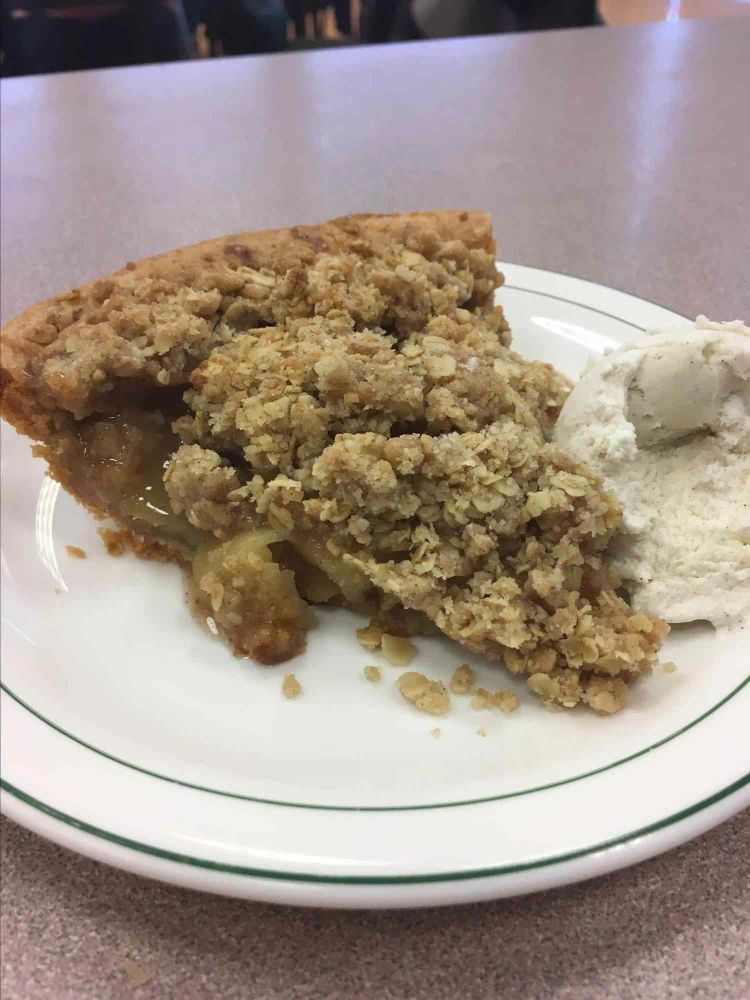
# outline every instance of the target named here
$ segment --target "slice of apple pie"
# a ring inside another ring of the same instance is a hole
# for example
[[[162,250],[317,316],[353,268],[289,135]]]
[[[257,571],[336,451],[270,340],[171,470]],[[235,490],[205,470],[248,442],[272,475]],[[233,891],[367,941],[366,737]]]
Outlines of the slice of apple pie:
[[[510,349],[510,330],[493,294],[500,282],[489,218],[478,212],[440,212],[342,218],[322,225],[238,235],[163,254],[27,310],[4,329],[2,343],[2,413],[18,430],[34,439],[53,476],[94,514],[114,519],[120,532],[109,536],[112,549],[127,544],[141,555],[175,560],[189,568],[194,604],[237,651],[264,663],[278,663],[300,652],[313,619],[311,603],[339,604],[399,624],[405,633],[431,623],[450,637],[527,677],[529,687],[547,701],[610,713],[624,705],[628,682],[649,671],[668,626],[630,610],[603,555],[621,514],[596,475],[548,441],[568,388],[567,380],[548,365],[524,360]]]

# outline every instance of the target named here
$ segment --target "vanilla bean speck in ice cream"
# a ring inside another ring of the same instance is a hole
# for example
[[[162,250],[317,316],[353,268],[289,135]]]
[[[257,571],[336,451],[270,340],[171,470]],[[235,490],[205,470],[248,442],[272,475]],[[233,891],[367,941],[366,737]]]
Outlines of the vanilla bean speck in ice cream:
[[[634,609],[677,622],[707,619],[717,626],[744,623],[750,619],[750,329],[741,322],[715,323],[700,315],[692,327],[650,333],[639,342],[619,348],[589,366],[567,400],[555,429],[555,442],[601,473],[623,510],[623,525],[612,544],[611,559],[630,593]]]

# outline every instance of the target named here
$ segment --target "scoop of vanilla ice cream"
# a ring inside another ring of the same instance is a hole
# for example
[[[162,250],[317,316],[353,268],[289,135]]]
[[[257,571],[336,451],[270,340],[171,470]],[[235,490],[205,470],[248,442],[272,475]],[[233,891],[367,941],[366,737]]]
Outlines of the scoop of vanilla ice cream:
[[[677,622],[706,619],[718,626],[750,619],[750,329],[741,322],[715,323],[700,315],[692,328],[652,332],[635,344],[620,348],[589,365],[567,400],[555,429],[555,442],[601,473],[623,509],[623,525],[611,544],[611,560],[631,594],[634,609]]]

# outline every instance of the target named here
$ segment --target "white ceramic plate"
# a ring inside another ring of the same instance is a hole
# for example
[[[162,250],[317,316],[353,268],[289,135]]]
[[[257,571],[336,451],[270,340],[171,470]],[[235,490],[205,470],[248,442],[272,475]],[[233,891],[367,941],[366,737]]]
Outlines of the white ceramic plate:
[[[367,683],[361,669],[379,656],[365,653],[353,636],[357,618],[345,612],[323,612],[304,655],[287,668],[263,668],[237,658],[195,626],[189,617],[177,568],[106,556],[91,518],[53,484],[21,438],[3,428],[2,612],[3,809],[17,821],[69,848],[132,871],[196,888],[262,900],[331,906],[411,906],[475,900],[526,892],[593,876],[654,855],[713,826],[750,803],[750,741],[743,739],[750,716],[748,632],[718,635],[708,626],[678,627],[667,642],[663,658],[678,663],[677,673],[659,672],[634,688],[630,708],[605,720],[583,710],[551,714],[516,681],[445,640],[421,640],[415,668],[447,680],[458,663],[471,661],[483,683],[515,687],[521,703],[514,715],[474,711],[456,696],[449,717],[436,721],[405,704],[393,684],[400,671],[384,664],[381,684]],[[508,283],[501,292],[520,352],[551,361],[572,376],[605,347],[635,340],[648,325],[679,325],[682,317],[647,302],[600,286],[531,268],[503,264]],[[294,703],[281,698],[281,676],[292,668],[304,688]],[[64,545],[83,546],[87,560],[71,559]]]

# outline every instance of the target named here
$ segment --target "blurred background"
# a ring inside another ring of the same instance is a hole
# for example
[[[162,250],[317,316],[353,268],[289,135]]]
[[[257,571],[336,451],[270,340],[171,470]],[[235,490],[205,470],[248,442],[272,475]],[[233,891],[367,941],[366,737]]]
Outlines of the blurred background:
[[[303,49],[612,24],[750,15],[750,0],[475,0],[281,0],[77,0],[1,0],[0,71],[4,77],[190,59],[256,54]]]

